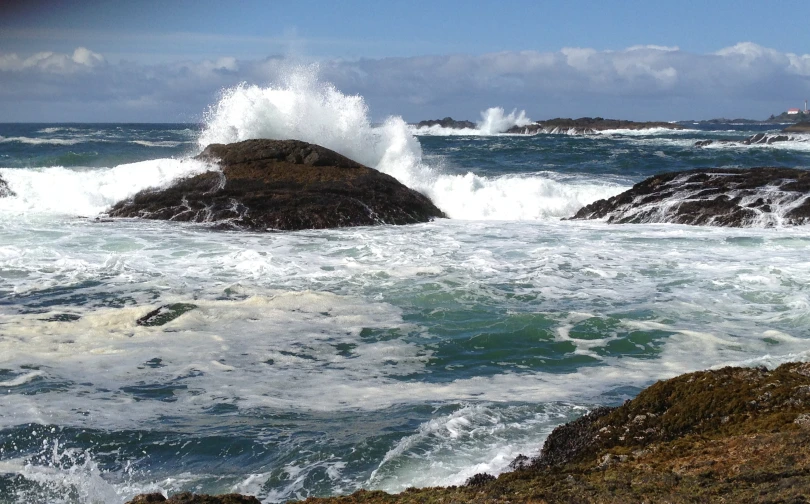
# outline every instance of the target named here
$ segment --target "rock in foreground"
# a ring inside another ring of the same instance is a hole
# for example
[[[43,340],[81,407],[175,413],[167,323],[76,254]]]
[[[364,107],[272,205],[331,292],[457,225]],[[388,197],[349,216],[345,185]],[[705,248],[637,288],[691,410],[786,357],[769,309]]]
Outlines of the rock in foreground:
[[[111,217],[132,217],[216,224],[221,229],[270,230],[288,230],[315,229],[382,224],[406,224],[422,222],[445,216],[427,197],[405,186],[392,177],[360,164],[324,147],[295,140],[248,140],[237,143],[209,145],[198,158],[219,162],[222,171],[211,171],[181,180],[164,189],[148,189],[114,205],[108,212]]]
[[[520,457],[513,462],[513,471],[495,478],[484,474],[473,476],[463,487],[409,489],[397,495],[362,490],[348,496],[305,500],[309,504],[404,503],[624,503],[631,502],[664,503],[726,502],[733,503],[764,502],[805,503],[810,491],[810,363],[787,363],[775,369],[730,367],[686,374],[654,384],[620,407],[601,407],[579,419],[559,427],[550,434],[537,458]]]
[[[601,131],[618,129],[635,130],[661,128],[677,130],[683,129],[682,125],[665,122],[639,122],[623,120],[584,117],[579,119],[559,118],[539,122],[523,126],[515,126],[509,129],[506,133],[521,134],[536,134],[540,133],[551,134],[576,134],[581,135],[596,134]]]
[[[580,209],[572,219],[606,219],[610,223],[671,223],[736,227],[770,227],[778,225],[802,225],[810,222],[810,172],[805,170],[769,167],[745,169],[702,169],[656,175],[637,184],[630,189],[614,197],[597,201]]]
[[[150,504],[154,503],[175,504],[262,504],[256,497],[237,494],[227,494],[216,496],[201,494],[193,494],[189,492],[176,494],[167,499],[161,493],[142,494],[137,496],[126,504]]]

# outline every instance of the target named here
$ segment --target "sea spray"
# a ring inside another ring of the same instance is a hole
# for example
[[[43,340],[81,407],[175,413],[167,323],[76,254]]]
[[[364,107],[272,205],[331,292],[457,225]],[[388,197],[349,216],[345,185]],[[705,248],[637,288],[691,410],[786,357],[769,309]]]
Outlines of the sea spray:
[[[265,87],[243,84],[224,90],[218,103],[211,107],[206,115],[206,123],[198,141],[200,149],[211,143],[227,143],[256,138],[293,139],[316,143],[397,178],[400,182],[425,194],[453,219],[533,220],[571,216],[578,208],[597,199],[612,196],[624,188],[614,184],[600,184],[585,180],[572,184],[556,181],[540,173],[526,176],[485,177],[469,172],[463,175],[443,173],[423,160],[421,144],[401,117],[388,117],[381,126],[372,126],[366,103],[362,97],[343,94],[330,84],[318,81],[316,71],[311,68],[301,68],[288,75],[283,84]],[[510,127],[530,123],[524,111],[505,114],[503,108],[495,107],[483,112],[479,128],[482,133],[504,131]]]
[[[143,162],[123,164],[112,168],[93,169],[89,168],[68,168],[59,166],[26,169],[0,168],[0,175],[17,196],[0,198],[0,220],[26,214],[54,214],[93,217],[106,210],[109,206],[146,188],[165,186],[178,178],[191,176],[210,170],[218,169],[217,165],[192,159],[157,159]]]
[[[515,126],[525,126],[533,122],[526,115],[524,109],[517,113],[516,109],[508,114],[504,114],[504,109],[500,107],[494,107],[481,112],[482,120],[477,123],[478,129],[483,135],[492,135],[505,132]]]
[[[412,127],[411,130],[413,134],[425,136],[491,136],[503,134],[511,128],[515,126],[525,126],[532,123],[523,109],[519,113],[515,109],[507,115],[502,107],[490,107],[480,113],[482,119],[477,122],[475,128],[449,128],[438,125]]]

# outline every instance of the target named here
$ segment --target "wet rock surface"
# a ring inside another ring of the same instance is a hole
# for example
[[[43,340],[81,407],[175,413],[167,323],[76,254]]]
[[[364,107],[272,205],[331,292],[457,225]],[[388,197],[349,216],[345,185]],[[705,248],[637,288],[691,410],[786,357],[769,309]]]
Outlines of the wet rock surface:
[[[580,209],[571,219],[605,219],[610,223],[671,223],[736,227],[765,227],[807,224],[810,220],[810,171],[788,168],[765,167],[746,169],[702,169],[660,174],[640,182],[627,191],[608,199],[599,200]]]
[[[521,134],[536,134],[540,133],[553,134],[578,134],[582,135],[595,134],[601,131],[618,129],[635,130],[662,128],[677,130],[683,129],[682,125],[665,122],[639,122],[623,120],[584,117],[579,119],[559,118],[539,122],[523,126],[515,126],[509,129],[506,133]]]
[[[217,496],[213,496],[204,494],[195,494],[188,492],[176,494],[168,498],[159,493],[142,494],[137,496],[126,504],[149,504],[153,503],[176,504],[260,504],[260,502],[256,497],[237,494],[226,494]]]
[[[805,503],[810,492],[810,363],[787,363],[775,369],[733,367],[690,373],[655,383],[621,406],[598,408],[579,419],[559,427],[549,435],[539,456],[532,459],[522,456],[511,466],[514,470],[496,477],[482,473],[471,477],[463,487],[409,489],[395,496],[381,491],[359,491],[347,496],[305,500],[309,503],[491,503],[502,502],[525,503],[730,502],[775,502]],[[171,502],[249,502],[253,501],[167,501]],[[131,504],[162,501],[141,500],[138,496]]]
[[[0,197],[12,197],[16,195],[8,186],[7,182],[1,177],[0,178]]]
[[[706,147],[712,145],[726,145],[730,144],[745,145],[769,145],[777,143],[790,141],[801,142],[809,141],[807,137],[780,134],[758,133],[742,140],[725,139],[715,140],[700,140],[693,144],[697,147]],[[783,132],[788,130],[786,128]]]
[[[476,124],[467,120],[455,120],[449,116],[442,119],[428,120],[423,120],[416,124],[416,128],[425,128],[435,126],[452,129],[476,129]]]
[[[211,171],[181,180],[164,189],[148,189],[114,205],[107,214],[112,217],[131,217],[215,224],[218,229],[236,229],[257,231],[315,229],[383,224],[406,224],[429,221],[446,215],[424,195],[405,186],[392,177],[360,164],[324,147],[295,140],[248,140],[232,144],[211,144],[197,157],[219,163],[222,171]]]
[[[150,312],[136,320],[137,325],[149,327],[161,326],[179,317],[184,314],[197,308],[197,305],[186,303],[175,303],[164,305]]]

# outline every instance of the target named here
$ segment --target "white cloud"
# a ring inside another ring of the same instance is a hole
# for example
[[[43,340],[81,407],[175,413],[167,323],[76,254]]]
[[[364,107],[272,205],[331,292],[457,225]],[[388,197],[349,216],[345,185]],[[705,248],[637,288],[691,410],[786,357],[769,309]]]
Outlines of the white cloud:
[[[675,47],[637,46],[617,51],[602,51],[589,48],[564,48],[555,52],[522,51],[471,55],[447,55],[395,58],[321,61],[319,75],[345,93],[364,95],[375,119],[396,113],[410,120],[453,115],[459,118],[477,117],[479,111],[492,106],[526,109],[532,117],[593,115],[635,119],[679,119],[730,116],[766,117],[803,101],[810,93],[810,55],[784,53],[746,41],[710,54],[687,53]],[[261,85],[282,81],[295,63],[280,57],[241,61],[233,57],[152,65],[107,62],[103,56],[81,46],[71,53],[39,53],[25,57],[0,53],[0,114],[8,120],[57,120],[51,117],[9,115],[25,113],[24,103],[49,103],[37,110],[59,111],[62,103],[87,103],[86,114],[105,113],[98,120],[184,120],[199,118],[221,89],[244,82]]]
[[[0,55],[0,71],[21,71],[28,70],[58,74],[72,73],[93,68],[105,63],[104,57],[83,47],[79,47],[71,54],[44,52],[36,53],[24,59],[13,53]]]
[[[92,67],[104,63],[104,58],[99,54],[93,52],[83,47],[79,47],[73,52],[72,61],[77,64],[87,67]]]

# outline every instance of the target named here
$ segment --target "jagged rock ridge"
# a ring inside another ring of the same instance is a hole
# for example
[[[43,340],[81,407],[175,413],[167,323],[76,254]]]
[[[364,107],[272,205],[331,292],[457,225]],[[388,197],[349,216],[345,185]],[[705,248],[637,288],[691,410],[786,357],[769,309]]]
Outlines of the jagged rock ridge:
[[[810,222],[810,171],[789,168],[767,167],[746,169],[702,169],[661,174],[648,178],[622,193],[608,199],[599,200],[582,208],[574,215],[573,219],[606,219],[610,223],[671,223],[736,227],[763,227],[801,225]]]
[[[148,189],[114,205],[107,214],[112,217],[132,217],[216,224],[220,229],[271,230],[293,230],[388,224],[406,224],[429,221],[438,217],[447,217],[426,196],[405,186],[392,177],[360,164],[324,147],[295,140],[248,140],[227,145],[211,144],[198,157],[220,163],[221,171],[211,171],[181,180],[164,189]]]

